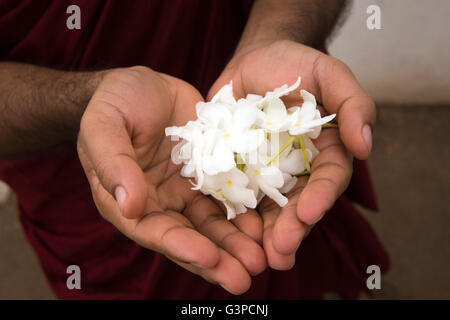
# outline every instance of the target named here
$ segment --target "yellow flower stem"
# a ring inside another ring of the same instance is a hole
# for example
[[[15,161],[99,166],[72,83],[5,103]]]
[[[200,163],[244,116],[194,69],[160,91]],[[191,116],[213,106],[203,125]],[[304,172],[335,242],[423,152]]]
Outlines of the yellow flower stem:
[[[306,170],[304,170],[304,171],[300,173],[295,175],[296,177],[308,175],[311,173]]]
[[[280,148],[278,152],[271,157],[266,163],[267,166],[275,160],[286,148],[292,144],[295,139],[295,137],[292,137],[288,139],[284,145]]]
[[[234,153],[234,158],[237,165],[237,168],[242,171],[245,169],[245,164],[240,154],[236,153]]]
[[[330,123],[324,123],[326,124],[322,124],[322,128],[339,128],[338,124]]]
[[[300,142],[301,150],[302,148],[303,157],[305,162],[306,170],[309,174],[310,170],[310,166],[308,158],[306,152],[305,144],[304,142],[303,135],[299,135],[297,136]]]

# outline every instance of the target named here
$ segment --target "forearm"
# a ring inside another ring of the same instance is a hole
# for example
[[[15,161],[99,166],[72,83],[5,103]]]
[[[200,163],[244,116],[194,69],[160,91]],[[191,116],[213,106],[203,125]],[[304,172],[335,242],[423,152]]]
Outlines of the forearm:
[[[80,120],[85,108],[102,77],[102,72],[71,72],[61,71],[25,64],[5,62],[0,62],[0,156],[11,156],[46,148],[76,137]]]
[[[335,26],[339,16],[345,6],[346,0],[256,0],[253,6],[245,29],[236,51],[237,54],[268,43],[278,40],[290,40],[314,47],[322,45]]]

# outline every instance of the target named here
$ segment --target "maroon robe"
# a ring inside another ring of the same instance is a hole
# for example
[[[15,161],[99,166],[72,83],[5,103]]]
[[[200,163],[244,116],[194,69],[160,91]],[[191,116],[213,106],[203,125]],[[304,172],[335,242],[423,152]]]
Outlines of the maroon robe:
[[[0,0],[0,60],[17,61],[71,70],[88,70],[122,66],[143,65],[188,81],[205,95],[224,67],[239,39],[251,7],[251,1],[212,1],[190,0],[152,1],[102,1],[96,0],[74,1],[18,1]],[[100,216],[91,197],[89,186],[73,146],[69,146],[69,151],[36,155],[18,160],[0,162],[0,178],[8,183],[18,195],[20,219],[28,239],[35,250],[51,287],[58,298],[106,299],[117,298],[183,299],[232,298],[222,287],[213,285],[183,269],[161,255],[141,247],[126,238]],[[346,298],[356,298],[361,290],[366,290],[366,267],[375,263],[385,272],[390,261],[372,229],[352,204],[352,200],[372,209],[377,209],[373,190],[365,163],[355,160],[354,173],[349,188],[303,242],[297,254],[295,267],[289,271],[268,270],[254,278],[251,289],[239,298],[266,299],[288,299],[321,298],[324,292],[334,291]],[[79,265],[82,271],[82,290],[68,290],[66,286],[67,267],[73,264]],[[66,26],[67,6],[77,4],[81,10],[81,30],[69,30]]]

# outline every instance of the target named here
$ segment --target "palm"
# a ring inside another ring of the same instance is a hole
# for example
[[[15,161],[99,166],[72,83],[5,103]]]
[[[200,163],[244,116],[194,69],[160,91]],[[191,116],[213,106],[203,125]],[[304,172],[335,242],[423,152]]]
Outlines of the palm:
[[[194,104],[202,99],[198,91],[183,81],[164,75],[157,74],[145,68],[136,68],[105,78],[93,97],[83,117],[78,142],[79,156],[90,182],[94,200],[101,214],[127,236],[143,246],[162,253],[183,267],[202,276],[210,281],[220,283],[233,292],[240,293],[246,290],[251,283],[248,273],[257,274],[265,268],[264,252],[251,236],[240,231],[237,226],[229,222],[219,206],[209,198],[196,191],[191,190],[191,183],[179,174],[180,166],[173,165],[170,155],[174,143],[163,132],[167,126],[182,125],[195,117]],[[125,186],[128,198],[120,209],[114,195],[117,185]]]
[[[337,129],[323,130],[319,138],[314,141],[320,153],[313,161],[311,170],[311,177],[300,177],[296,186],[287,194],[289,201],[285,207],[281,208],[270,199],[266,197],[258,207],[264,226],[263,242],[269,265],[276,269],[290,269],[295,262],[295,252],[310,228],[332,205],[348,184],[351,174],[351,158],[341,141]],[[249,93],[262,94],[282,85],[294,83],[298,76],[302,76],[301,87],[314,94],[325,107],[333,104],[328,101],[333,97],[323,94],[324,87],[331,85],[318,78],[329,68],[333,69],[332,59],[313,49],[291,42],[282,42],[263,47],[237,57],[227,67],[214,85],[210,92],[209,98],[222,86],[232,80],[234,92],[238,97],[244,97]],[[289,107],[294,103],[298,104],[300,97],[298,92],[283,99]],[[330,113],[336,111],[331,107]]]

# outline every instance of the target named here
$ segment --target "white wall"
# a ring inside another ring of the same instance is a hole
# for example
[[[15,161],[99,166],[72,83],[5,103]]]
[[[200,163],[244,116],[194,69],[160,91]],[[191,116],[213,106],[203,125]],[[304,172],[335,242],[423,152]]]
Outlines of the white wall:
[[[339,58],[349,65],[363,86],[376,101],[403,103],[433,103],[450,102],[450,0],[354,0],[350,15],[343,27],[339,30],[330,44],[329,49],[330,53]],[[369,16],[366,12],[367,8],[371,3],[379,6],[381,10],[381,30],[369,30],[366,25],[366,21]]]

